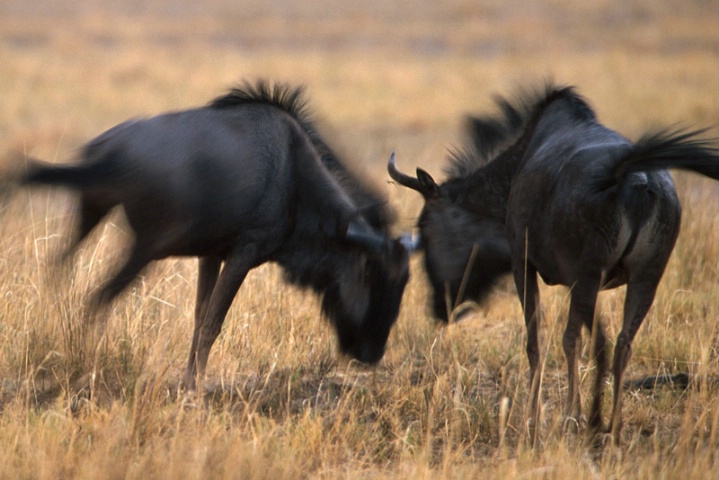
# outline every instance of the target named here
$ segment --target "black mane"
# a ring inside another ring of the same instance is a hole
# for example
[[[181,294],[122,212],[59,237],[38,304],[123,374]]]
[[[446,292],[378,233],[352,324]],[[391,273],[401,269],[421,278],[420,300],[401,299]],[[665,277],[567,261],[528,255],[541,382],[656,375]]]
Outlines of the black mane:
[[[469,138],[464,146],[456,150],[450,151],[450,159],[446,172],[449,178],[461,178],[469,175],[479,168],[494,160],[503,149],[508,147],[530,128],[534,126],[546,109],[556,101],[566,100],[573,116],[579,121],[593,121],[597,118],[588,103],[570,86],[556,86],[547,82],[543,88],[519,91],[511,101],[498,95],[493,98],[500,112],[494,114],[477,116],[466,116],[465,128]]]
[[[292,87],[283,83],[271,83],[265,80],[260,80],[253,84],[249,80],[238,86],[233,87],[227,94],[218,97],[209,102],[208,107],[215,109],[224,109],[256,104],[260,104],[272,106],[284,111],[293,117],[310,137],[315,147],[323,154],[328,153],[328,148],[319,136],[312,121],[312,116],[305,98],[303,86]]]
[[[323,139],[312,121],[312,115],[305,99],[303,86],[292,87],[283,83],[271,83],[265,80],[260,80],[255,83],[247,81],[233,88],[226,94],[216,98],[208,104],[209,108],[224,109],[256,104],[273,106],[287,113],[295,119],[308,136],[321,158],[324,165],[348,193],[361,211],[366,220],[374,227],[384,231],[388,230],[390,224],[394,219],[394,212],[389,208],[383,195],[376,190],[371,184],[346,166],[331,147]]]
[[[242,85],[231,88],[228,93],[216,98],[209,102],[208,107],[217,109],[230,108],[251,104],[265,104],[275,106],[289,113],[298,119],[308,119],[307,101],[303,98],[304,90],[303,86],[294,87],[281,83],[272,83],[260,79],[255,85],[246,80]]]

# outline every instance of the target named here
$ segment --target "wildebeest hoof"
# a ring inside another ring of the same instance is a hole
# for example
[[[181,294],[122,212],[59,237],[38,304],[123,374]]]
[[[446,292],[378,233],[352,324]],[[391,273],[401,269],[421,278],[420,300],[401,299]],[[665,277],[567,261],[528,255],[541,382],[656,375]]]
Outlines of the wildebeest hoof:
[[[526,425],[527,439],[529,444],[532,448],[541,446],[540,436],[540,432],[541,428],[546,427],[546,422],[542,421],[536,422],[534,418],[530,418],[526,420]],[[539,427],[536,425],[539,424]]]
[[[567,416],[564,420],[562,430],[564,434],[577,434],[582,427],[586,426],[586,419],[582,415],[578,418],[573,416]]]
[[[599,451],[603,451],[606,447],[614,445],[612,433],[607,428],[602,428],[602,429],[590,431],[586,438],[586,445],[588,445],[591,450]]]

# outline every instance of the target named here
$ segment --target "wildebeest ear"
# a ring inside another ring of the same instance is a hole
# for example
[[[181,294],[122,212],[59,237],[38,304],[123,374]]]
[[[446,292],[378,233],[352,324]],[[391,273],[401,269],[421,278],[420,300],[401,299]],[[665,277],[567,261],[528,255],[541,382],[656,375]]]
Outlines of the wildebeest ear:
[[[434,180],[431,175],[422,169],[418,167],[416,171],[422,194],[426,197],[430,196],[433,197],[439,196],[439,187]]]

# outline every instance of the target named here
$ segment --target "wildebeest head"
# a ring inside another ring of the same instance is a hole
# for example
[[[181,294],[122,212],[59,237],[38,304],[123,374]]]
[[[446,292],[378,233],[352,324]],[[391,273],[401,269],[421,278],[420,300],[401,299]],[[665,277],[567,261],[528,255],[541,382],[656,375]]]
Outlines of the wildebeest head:
[[[496,220],[495,206],[490,201],[469,203],[472,191],[467,189],[463,178],[451,179],[439,186],[427,171],[418,168],[416,178],[399,172],[392,157],[388,165],[389,174],[397,183],[417,191],[423,196],[425,204],[418,220],[421,247],[424,251],[425,268],[432,286],[433,294],[432,306],[435,317],[444,321],[449,320],[455,307],[466,301],[480,302],[495,284],[498,278],[511,270],[509,250],[502,223]]]
[[[298,208],[294,231],[278,261],[284,268],[288,280],[301,286],[309,287],[322,296],[322,312],[333,326],[342,352],[364,363],[374,364],[382,358],[390,331],[398,316],[403,293],[409,277],[409,253],[399,240],[391,238],[388,231],[391,214],[382,195],[363,184],[362,179],[348,170],[320,145],[323,161],[335,178],[341,179],[344,194],[353,207],[344,219],[333,220],[317,208]]]
[[[374,364],[382,358],[390,331],[397,318],[404,289],[409,277],[409,254],[403,245],[397,240],[390,238],[383,229],[377,229],[365,221],[365,217],[359,217],[349,222],[349,227],[338,235],[318,236],[316,230],[310,227],[315,223],[308,218],[302,218],[289,243],[298,245],[301,255],[293,248],[277,260],[283,266],[288,280],[301,286],[310,287],[322,296],[322,312],[333,326],[337,335],[340,351],[364,363]]]
[[[352,245],[346,253],[324,293],[321,309],[334,326],[338,338],[340,350],[363,363],[374,364],[382,358],[390,331],[398,315],[403,292],[409,277],[408,252],[397,240],[386,239],[380,244],[375,244],[369,247]],[[348,240],[355,242],[348,233]],[[367,242],[364,238],[359,242]]]

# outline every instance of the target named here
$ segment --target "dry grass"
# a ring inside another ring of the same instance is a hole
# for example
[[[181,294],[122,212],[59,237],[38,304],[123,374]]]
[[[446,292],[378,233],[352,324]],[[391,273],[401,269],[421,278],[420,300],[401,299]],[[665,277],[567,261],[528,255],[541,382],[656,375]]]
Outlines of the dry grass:
[[[667,389],[625,392],[623,447],[592,454],[561,434],[561,409],[566,389],[565,364],[559,340],[567,307],[565,289],[547,288],[542,292],[547,320],[542,332],[545,357],[543,448],[527,450],[524,423],[527,366],[521,313],[511,286],[499,290],[484,309],[450,328],[435,328],[427,313],[427,291],[420,259],[413,260],[413,276],[384,361],[371,371],[337,357],[330,328],[318,318],[317,300],[282,283],[279,270],[269,265],[253,271],[243,286],[210,358],[207,398],[176,396],[174,389],[189,349],[195,276],[194,261],[170,260],[159,263],[116,303],[105,332],[88,335],[80,320],[86,292],[99,285],[128,240],[120,215],[94,234],[70,273],[51,268],[52,255],[65,241],[73,199],[59,192],[18,192],[3,201],[0,211],[0,438],[0,478],[462,478],[472,476],[496,478],[715,478],[719,462],[717,386],[699,381],[686,391]],[[313,106],[347,156],[384,185],[384,160],[394,147],[403,166],[423,165],[440,178],[445,148],[459,141],[460,115],[488,107],[491,94],[552,74],[557,81],[578,85],[607,124],[634,138],[647,127],[682,122],[695,126],[710,125],[715,136],[719,101],[715,2],[602,1],[570,8],[561,0],[547,0],[517,11],[511,2],[385,2],[366,0],[339,8],[332,2],[212,2],[114,6],[100,0],[89,2],[10,2],[0,7],[0,139],[3,150],[19,149],[48,159],[67,160],[82,142],[125,118],[202,104],[241,78],[269,77],[307,85]],[[702,380],[717,374],[718,197],[716,184],[690,175],[676,175],[685,213],[682,233],[653,308],[636,340],[628,377],[688,371]],[[386,185],[403,227],[411,226],[421,204],[414,194]],[[602,294],[603,319],[613,339],[620,328],[623,290]],[[593,374],[585,351],[581,374]],[[590,382],[584,377],[581,390],[586,398]]]

